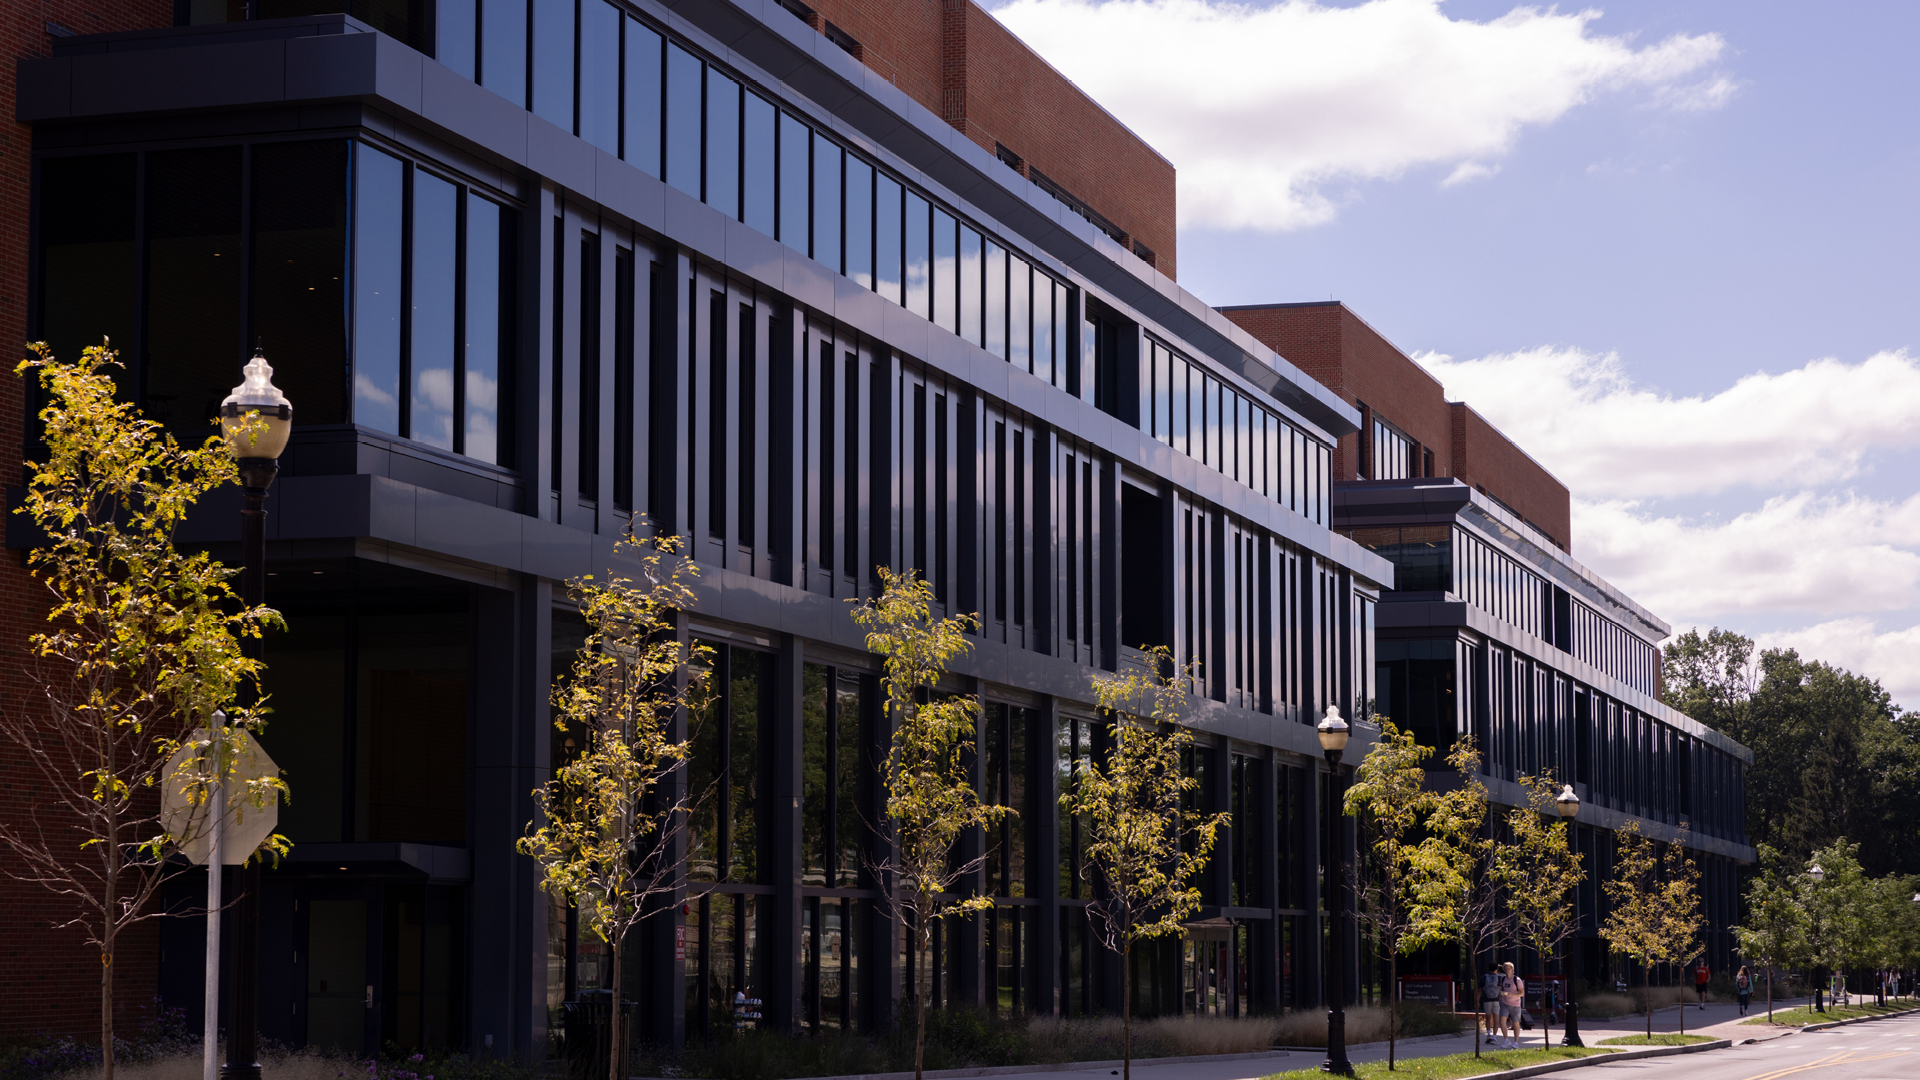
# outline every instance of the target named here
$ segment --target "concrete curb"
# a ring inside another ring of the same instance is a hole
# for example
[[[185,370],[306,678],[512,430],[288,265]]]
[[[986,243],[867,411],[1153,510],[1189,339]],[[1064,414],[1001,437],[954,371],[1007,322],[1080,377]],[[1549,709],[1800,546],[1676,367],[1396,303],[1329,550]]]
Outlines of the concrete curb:
[[[1920,1005],[1896,1012],[1801,1026],[1794,1029],[1800,1032],[1822,1031],[1843,1026],[1879,1020],[1891,1019],[1920,1013]]]
[[[1651,1047],[1638,1050],[1613,1050],[1594,1046],[1609,1052],[1538,1065],[1478,1075],[1464,1080],[1513,1080],[1593,1065],[1602,1062],[1614,1062],[1692,1053],[1731,1047],[1732,1041],[1723,1039],[1710,1042],[1678,1046]]]
[[[1120,1067],[1124,1064],[1121,1058],[1103,1061],[1086,1061],[1020,1066],[978,1067],[944,1070],[926,1070],[922,1075],[929,1080],[964,1080],[968,1078],[1009,1076]],[[1137,1066],[1236,1061],[1288,1057],[1288,1051],[1266,1051],[1247,1053],[1134,1059],[1132,1064]],[[911,1070],[902,1072],[807,1078],[803,1080],[912,1080],[914,1074]],[[629,1080],[654,1080],[650,1078],[634,1077]]]

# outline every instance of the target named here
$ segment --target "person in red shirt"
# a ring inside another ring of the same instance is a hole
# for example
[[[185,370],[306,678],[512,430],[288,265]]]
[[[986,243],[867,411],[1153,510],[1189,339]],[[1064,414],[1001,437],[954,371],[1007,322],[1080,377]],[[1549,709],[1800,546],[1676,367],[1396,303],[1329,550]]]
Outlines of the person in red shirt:
[[[1699,1008],[1704,1010],[1710,973],[1703,957],[1696,961],[1693,971],[1695,984],[1698,997]]]

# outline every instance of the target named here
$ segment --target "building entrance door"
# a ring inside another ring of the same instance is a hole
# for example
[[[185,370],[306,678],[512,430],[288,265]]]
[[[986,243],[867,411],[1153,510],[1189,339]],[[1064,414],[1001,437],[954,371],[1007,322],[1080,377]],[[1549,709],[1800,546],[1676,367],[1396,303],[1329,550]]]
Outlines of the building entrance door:
[[[372,990],[367,970],[367,904],[365,900],[311,900],[308,927],[307,1046],[363,1053],[366,1040],[367,1012],[371,1007]]]

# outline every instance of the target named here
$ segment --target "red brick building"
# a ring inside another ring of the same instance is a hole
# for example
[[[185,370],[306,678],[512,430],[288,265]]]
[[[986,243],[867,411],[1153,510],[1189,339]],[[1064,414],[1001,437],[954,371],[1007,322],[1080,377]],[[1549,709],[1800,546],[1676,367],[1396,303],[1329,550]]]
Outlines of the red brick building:
[[[1393,479],[1452,476],[1479,490],[1533,526],[1564,551],[1571,550],[1569,490],[1467,403],[1446,401],[1444,386],[1341,301],[1222,307],[1221,312],[1361,411],[1361,432],[1341,438],[1335,451],[1334,472],[1337,479]]]

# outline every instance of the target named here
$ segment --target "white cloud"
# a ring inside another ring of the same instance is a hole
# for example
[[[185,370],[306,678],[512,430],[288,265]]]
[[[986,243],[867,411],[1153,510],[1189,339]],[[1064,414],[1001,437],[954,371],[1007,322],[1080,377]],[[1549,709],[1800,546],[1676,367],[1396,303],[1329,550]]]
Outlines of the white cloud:
[[[1444,383],[1449,399],[1467,401],[1581,496],[1600,499],[1643,499],[1712,493],[1738,487],[1786,493],[1845,481],[1859,474],[1875,451],[1920,447],[1920,362],[1903,351],[1878,353],[1855,365],[1824,358],[1780,374],[1756,373],[1715,394],[1681,397],[1640,387],[1626,376],[1616,356],[1555,347],[1463,360],[1429,352],[1415,358]]]
[[[1788,612],[1823,617],[1904,610],[1920,603],[1920,495],[1890,503],[1846,494],[1824,496],[1805,492],[1768,499],[1760,507],[1722,521],[1648,514],[1637,503],[1573,501],[1575,556],[1646,606],[1671,620],[1716,622],[1730,616]]]
[[[1601,93],[1635,87],[1659,94],[1715,63],[1727,50],[1719,34],[1676,34],[1648,45],[1589,32],[1600,12],[1519,7],[1487,23],[1446,17],[1438,0],[1374,0],[1337,9],[1308,0],[1289,0],[1264,6],[1200,0],[1016,0],[993,10],[999,19],[1164,154],[1179,168],[1181,224],[1276,230],[1302,228],[1332,219],[1338,204],[1325,190],[1344,182],[1397,177],[1410,167],[1475,163],[1482,169],[1509,151],[1525,127],[1550,124]],[[1691,109],[1714,100],[1705,92],[1684,97]],[[1455,170],[1448,182],[1472,178]]]
[[[1460,163],[1441,183],[1441,187],[1449,187],[1476,180],[1490,178],[1500,172],[1500,166],[1496,164],[1490,165],[1475,161],[1468,161]]]
[[[1759,648],[1794,648],[1803,658],[1814,659],[1880,680],[1896,704],[1911,707],[1920,701],[1920,666],[1913,661],[1920,652],[1920,625],[1881,631],[1877,622],[1861,616],[1828,621],[1807,627],[1753,635]]]
[[[1663,87],[1654,95],[1653,103],[1676,112],[1701,112],[1719,109],[1732,100],[1743,87],[1742,83],[1723,73],[1717,73],[1698,83]]]

